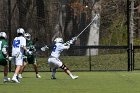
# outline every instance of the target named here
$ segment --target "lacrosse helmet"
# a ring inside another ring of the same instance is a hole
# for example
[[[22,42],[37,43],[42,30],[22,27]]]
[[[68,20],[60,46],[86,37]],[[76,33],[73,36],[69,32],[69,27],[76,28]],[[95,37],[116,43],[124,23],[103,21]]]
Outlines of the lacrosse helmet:
[[[63,43],[63,39],[61,38],[56,38],[54,41],[54,42],[59,43]]]
[[[5,32],[0,32],[0,37],[2,37],[6,39],[7,39],[7,36]]]
[[[31,40],[31,35],[29,33],[25,33],[24,36],[27,40]]]
[[[18,28],[17,30],[17,34],[22,34],[23,36],[25,32],[23,28]]]

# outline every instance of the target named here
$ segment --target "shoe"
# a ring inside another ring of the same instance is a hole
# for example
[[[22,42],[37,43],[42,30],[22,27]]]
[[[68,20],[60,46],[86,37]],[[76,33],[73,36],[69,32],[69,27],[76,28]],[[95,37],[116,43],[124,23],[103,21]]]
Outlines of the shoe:
[[[15,83],[20,83],[18,79],[14,77],[13,76],[12,81]]]
[[[52,80],[53,78],[53,80],[57,78],[53,77],[51,77]]]
[[[77,79],[79,77],[77,76],[73,76],[72,79]]]
[[[52,75],[51,78],[52,79],[56,79],[56,77]]]
[[[40,78],[42,77],[38,74],[36,74],[36,78]]]
[[[3,79],[4,84],[5,83],[8,82],[12,79],[6,77]]]
[[[20,75],[19,73],[18,78],[21,78],[19,79],[23,78],[21,74]]]

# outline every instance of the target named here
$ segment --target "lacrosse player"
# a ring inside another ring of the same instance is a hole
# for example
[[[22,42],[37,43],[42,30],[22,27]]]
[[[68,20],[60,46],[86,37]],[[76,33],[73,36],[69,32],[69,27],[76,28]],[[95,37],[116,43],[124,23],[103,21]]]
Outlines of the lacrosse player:
[[[25,33],[24,37],[26,38],[26,47],[30,50],[28,51],[32,51],[32,54],[31,55],[27,53],[25,53],[24,64],[21,69],[20,72],[19,76],[17,77],[22,78],[22,75],[21,75],[23,71],[27,64],[32,64],[34,68],[36,74],[36,78],[41,78],[41,77],[38,73],[37,65],[36,60],[35,51],[36,53],[35,45],[34,47],[33,43],[31,39],[31,35],[29,33]]]
[[[55,74],[57,69],[60,68],[73,79],[77,79],[78,77],[79,76],[74,76],[67,67],[67,66],[63,64],[61,60],[59,58],[61,52],[65,49],[69,49],[71,44],[73,44],[73,42],[77,39],[75,38],[74,38],[66,43],[63,43],[63,39],[61,38],[56,38],[54,41],[55,43],[52,50],[50,57],[48,59],[48,63],[52,71],[52,75],[51,79],[56,79]]]
[[[18,75],[21,68],[23,64],[23,57],[24,51],[25,51],[30,54],[32,54],[31,50],[30,52],[28,48],[27,50],[26,43],[26,39],[24,38],[24,34],[25,32],[23,28],[19,28],[18,30],[17,28],[17,37],[14,38],[12,46],[12,56],[13,56],[16,67],[15,72],[12,78],[12,81],[16,83],[20,83],[20,81],[18,79]]]
[[[4,76],[3,81],[4,83],[10,81],[10,78],[6,77],[8,76],[8,63],[9,57],[7,49],[8,47],[7,36],[5,32],[0,32],[0,65],[4,66]]]

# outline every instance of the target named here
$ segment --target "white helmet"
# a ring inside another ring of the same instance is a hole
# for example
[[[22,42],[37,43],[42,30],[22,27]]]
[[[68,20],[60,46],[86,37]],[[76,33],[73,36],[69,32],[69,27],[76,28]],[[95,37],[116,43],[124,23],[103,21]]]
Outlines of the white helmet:
[[[2,37],[6,39],[7,39],[7,36],[5,32],[0,32],[0,37]]]
[[[24,36],[27,40],[30,40],[31,39],[31,35],[29,33],[25,33]]]
[[[63,39],[61,38],[56,38],[54,41],[54,42],[59,43],[63,43]]]
[[[20,33],[24,35],[25,32],[23,28],[18,28],[17,30],[17,34]]]

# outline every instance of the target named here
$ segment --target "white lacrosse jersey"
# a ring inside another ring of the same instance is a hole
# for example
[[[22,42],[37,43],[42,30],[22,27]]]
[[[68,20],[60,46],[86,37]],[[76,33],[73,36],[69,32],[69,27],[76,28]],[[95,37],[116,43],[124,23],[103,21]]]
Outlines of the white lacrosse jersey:
[[[70,47],[71,46],[67,46],[61,43],[56,43],[53,47],[51,54],[52,57],[59,58],[61,52],[65,49],[69,49]]]
[[[12,50],[12,56],[21,55],[23,55],[24,51],[24,49],[20,47],[22,46],[26,46],[26,39],[22,36],[18,37],[15,37],[14,41],[13,39]]]

